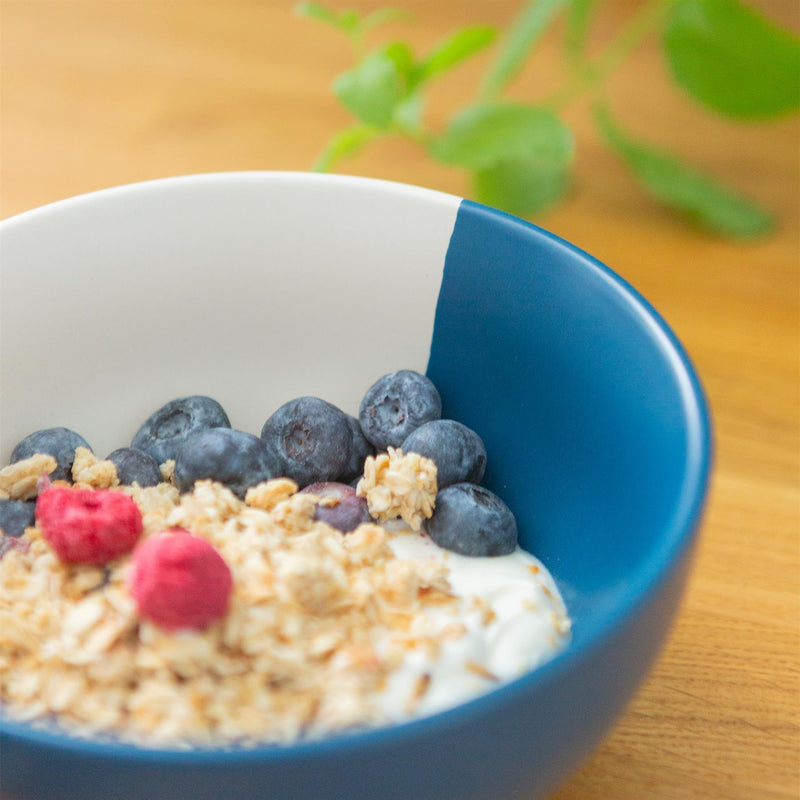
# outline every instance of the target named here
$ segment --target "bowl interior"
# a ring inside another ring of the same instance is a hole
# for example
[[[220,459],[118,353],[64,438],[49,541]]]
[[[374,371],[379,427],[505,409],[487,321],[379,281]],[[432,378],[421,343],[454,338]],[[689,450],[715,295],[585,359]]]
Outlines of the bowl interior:
[[[593,258],[540,229],[474,204],[430,191],[372,181],[297,174],[247,173],[168,179],[88,195],[24,214],[3,223],[0,310],[0,456],[4,462],[21,436],[41,427],[64,425],[82,433],[100,456],[128,443],[143,418],[171,398],[194,393],[214,395],[228,411],[234,426],[255,433],[276,407],[296,395],[319,395],[355,414],[363,391],[380,375],[398,368],[426,369],[442,393],[445,414],[478,430],[489,453],[486,481],[517,513],[522,544],[544,560],[561,586],[574,619],[576,642],[606,622],[609,612],[654,577],[682,540],[703,496],[709,435],[699,387],[679,346],[644,300]]]

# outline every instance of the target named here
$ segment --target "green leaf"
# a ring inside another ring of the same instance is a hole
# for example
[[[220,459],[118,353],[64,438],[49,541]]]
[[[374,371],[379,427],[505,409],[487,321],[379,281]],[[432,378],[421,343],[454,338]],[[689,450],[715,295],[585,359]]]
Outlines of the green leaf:
[[[477,170],[485,169],[501,161],[536,160],[556,164],[565,164],[571,160],[574,150],[573,138],[569,129],[549,110],[530,106],[514,104],[481,104],[469,108],[457,115],[446,132],[430,146],[432,155],[439,160]]]
[[[494,97],[500,94],[520,70],[554,16],[569,0],[533,0],[527,3],[520,16],[511,24],[508,35],[496,59],[484,77],[482,91],[483,97]]]
[[[615,123],[606,109],[597,109],[596,120],[602,135],[615,152],[620,155],[652,196],[662,203],[684,214],[708,230],[732,237],[749,238],[768,232],[774,225],[773,216],[753,202],[729,190],[713,179],[686,165],[671,156],[633,141]]]
[[[408,79],[415,68],[413,52],[407,43],[400,41],[395,41],[385,46],[381,51],[392,60],[394,61],[398,72],[404,79]]]
[[[395,107],[394,114],[394,122],[404,131],[409,135],[416,136],[421,124],[424,107],[424,98],[420,92],[413,92]]]
[[[571,0],[567,14],[565,38],[567,51],[574,60],[578,60],[583,56],[591,18],[594,11],[599,4],[600,0]]]
[[[756,11],[735,0],[683,0],[674,7],[665,29],[663,41],[670,68],[676,81],[700,101],[720,112],[739,118],[763,118],[784,113],[800,106],[800,40]]]
[[[526,160],[509,160],[499,162],[474,174],[475,195],[478,201],[513,214],[524,216],[539,212],[552,205],[563,196],[568,186],[570,173],[568,165]]]
[[[405,71],[407,67],[403,54],[403,48],[390,46],[380,51],[368,55],[354,68],[340,75],[334,83],[334,93],[346,108],[361,121],[375,127],[384,129],[390,126],[395,108],[406,94],[406,82]]]
[[[465,60],[486,47],[493,42],[497,34],[497,30],[489,26],[469,26],[456,31],[437,45],[420,64],[415,77],[416,82],[420,83],[446,71]]]
[[[319,157],[313,167],[314,171],[323,172],[330,171],[336,162],[342,158],[356,154],[367,144],[379,135],[379,131],[369,126],[362,125],[346,129],[336,134]]]

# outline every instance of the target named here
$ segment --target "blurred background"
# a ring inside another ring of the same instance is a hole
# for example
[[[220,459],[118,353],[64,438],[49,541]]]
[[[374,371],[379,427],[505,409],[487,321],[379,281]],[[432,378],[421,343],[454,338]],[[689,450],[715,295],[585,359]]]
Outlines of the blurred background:
[[[692,226],[649,199],[595,131],[589,101],[579,99],[563,111],[577,142],[574,181],[564,201],[531,219],[592,253],[640,289],[672,325],[694,359],[711,401],[717,433],[717,469],[689,595],[668,647],[641,693],[603,746],[556,796],[557,800],[716,798],[778,800],[800,798],[800,264],[800,128],[797,115],[761,122],[737,122],[702,108],[670,79],[657,36],[649,36],[608,79],[605,91],[619,123],[636,138],[668,151],[766,206],[777,218],[775,231],[750,241],[727,240]],[[0,219],[73,195],[124,183],[181,174],[233,170],[309,170],[333,134],[353,122],[330,90],[334,77],[352,66],[352,53],[344,35],[293,12],[293,3],[274,0],[0,0]],[[403,38],[422,54],[461,24],[509,25],[524,5],[517,0],[400,0],[389,4],[410,14],[377,30],[368,44]],[[335,171],[413,183],[469,197],[472,187],[465,173],[432,160],[420,147],[402,138],[387,138],[336,164]],[[564,85],[563,28],[557,21],[507,92],[507,98],[531,103]],[[453,112],[473,100],[492,53],[486,50],[432,84],[426,118],[431,130],[443,130]],[[608,0],[597,5],[586,51],[596,54],[624,28],[643,3]],[[796,34],[800,29],[798,0],[754,0],[749,4]],[[355,0],[330,6],[370,12],[383,4]]]

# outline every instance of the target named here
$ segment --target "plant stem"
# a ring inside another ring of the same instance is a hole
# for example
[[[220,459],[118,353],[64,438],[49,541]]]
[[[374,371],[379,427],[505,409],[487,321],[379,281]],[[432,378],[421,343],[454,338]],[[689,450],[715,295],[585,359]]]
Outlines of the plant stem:
[[[314,164],[312,170],[318,172],[330,172],[335,164],[343,157],[353,155],[369,143],[385,134],[367,125],[360,125],[339,131],[329,142]]]
[[[394,132],[424,149],[428,148],[434,138],[433,134],[420,124],[419,126],[413,128],[402,126],[398,126],[394,128]]]
[[[350,43],[354,61],[354,63],[358,63],[364,55],[366,51],[365,39],[363,31],[360,26],[356,28],[345,32]]]
[[[542,103],[555,111],[561,110],[586,92],[592,90],[602,83],[642,42],[650,34],[658,27],[677,0],[652,0],[641,7],[622,31],[594,61],[585,64],[569,84]]]
[[[567,0],[530,0],[524,6],[521,12],[509,27],[504,38],[504,42],[493,63],[483,78],[480,94],[482,102],[489,102],[497,99],[522,68],[526,59],[542,36],[553,17],[567,4]]]
[[[320,154],[311,166],[311,171],[324,173],[325,172],[331,172],[334,165],[338,158],[332,153],[330,148],[326,147],[324,151]]]

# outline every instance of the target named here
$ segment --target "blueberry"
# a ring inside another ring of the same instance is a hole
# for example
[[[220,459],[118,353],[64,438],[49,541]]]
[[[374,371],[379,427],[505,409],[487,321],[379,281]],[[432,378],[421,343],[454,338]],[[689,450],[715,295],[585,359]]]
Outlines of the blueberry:
[[[11,456],[11,464],[37,454],[46,454],[51,455],[56,459],[57,465],[56,470],[49,475],[52,480],[64,480],[72,482],[71,471],[77,447],[83,447],[91,449],[84,438],[70,429],[62,427],[55,427],[37,431],[27,436],[19,442],[13,450]]]
[[[179,445],[191,435],[199,431],[214,428],[230,428],[230,420],[221,405],[210,397],[202,396],[190,396],[172,400],[153,413],[143,424],[132,439],[131,447],[147,452],[160,464],[176,457]]]
[[[441,399],[433,383],[425,376],[410,370],[401,370],[383,376],[370,387],[361,402],[359,412],[359,422],[366,438],[379,449],[385,449],[389,446],[400,447],[405,439],[418,427],[441,416]]]
[[[471,483],[457,483],[442,490],[437,494],[435,510],[426,527],[431,539],[441,547],[466,556],[496,556],[510,554],[516,549],[518,532],[515,519],[512,512],[500,498],[485,488]]]
[[[403,453],[414,452],[433,460],[437,467],[437,484],[439,489],[460,482],[480,483],[484,474],[486,462],[486,449],[479,435],[466,426],[453,420],[434,420],[419,427],[408,436],[402,444]]]
[[[301,488],[312,483],[337,480],[342,477],[350,464],[353,438],[347,415],[334,405],[316,397],[301,397],[283,404],[265,423],[261,432],[261,439],[277,453],[281,464],[281,474],[294,480]]]
[[[139,449],[128,447],[124,447],[115,450],[107,456],[107,460],[111,461],[115,464],[120,482],[125,485],[131,485],[135,483],[142,487],[154,486],[163,481],[158,462],[151,455]]]
[[[368,510],[367,501],[357,495],[354,487],[338,482],[322,482],[309,485],[301,491],[312,494],[320,498],[332,498],[336,500],[335,505],[318,504],[315,514],[314,519],[322,521],[335,528],[345,533],[355,530],[360,524],[373,521]]]
[[[0,529],[5,535],[14,537],[22,535],[27,527],[31,527],[35,525],[35,503],[10,500],[0,500]]]
[[[174,476],[175,484],[181,492],[189,491],[196,480],[209,479],[223,483],[242,499],[248,488],[264,481],[280,476],[280,463],[275,453],[257,437],[248,433],[228,428],[218,427],[199,431],[186,438],[179,446],[176,455]]]
[[[364,463],[367,457],[375,454],[375,449],[364,435],[358,420],[354,417],[347,415],[348,424],[350,425],[352,436],[352,447],[348,464],[344,472],[340,477],[341,482],[350,483],[357,480],[363,475]]]

